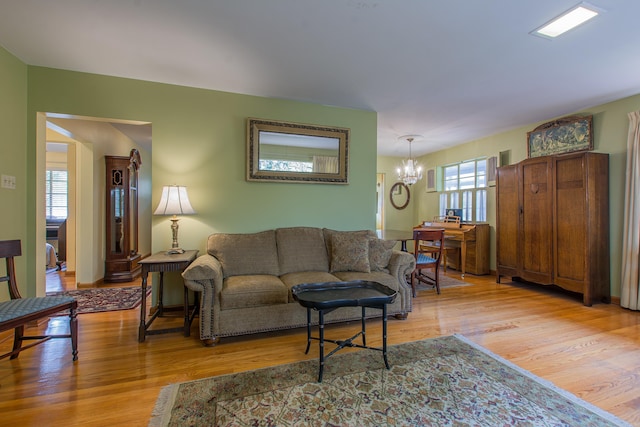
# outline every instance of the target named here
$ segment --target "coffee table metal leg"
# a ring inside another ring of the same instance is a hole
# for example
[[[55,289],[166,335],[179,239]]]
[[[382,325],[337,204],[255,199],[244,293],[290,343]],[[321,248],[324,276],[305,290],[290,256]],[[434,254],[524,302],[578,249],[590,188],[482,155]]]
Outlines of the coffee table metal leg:
[[[324,314],[323,310],[319,310],[319,359],[320,363],[319,370],[318,382],[322,382],[324,363]]]

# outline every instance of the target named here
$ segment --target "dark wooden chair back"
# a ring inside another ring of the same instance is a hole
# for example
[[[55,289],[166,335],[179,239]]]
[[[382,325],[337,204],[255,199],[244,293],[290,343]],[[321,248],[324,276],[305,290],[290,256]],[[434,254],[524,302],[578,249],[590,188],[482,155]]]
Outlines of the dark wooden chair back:
[[[0,258],[5,258],[6,262],[6,271],[7,275],[0,277],[0,282],[7,282],[11,299],[21,298],[17,285],[15,277],[15,266],[14,257],[21,255],[21,244],[20,240],[9,240],[7,241],[0,241]]]
[[[439,277],[439,268],[443,253],[444,239],[444,228],[414,228],[413,232],[414,248],[414,256],[416,260],[416,266],[411,276],[411,284],[414,297],[416,296],[416,281],[418,281],[435,286],[437,293],[440,294]],[[433,270],[433,275],[429,276],[424,270],[429,270]]]

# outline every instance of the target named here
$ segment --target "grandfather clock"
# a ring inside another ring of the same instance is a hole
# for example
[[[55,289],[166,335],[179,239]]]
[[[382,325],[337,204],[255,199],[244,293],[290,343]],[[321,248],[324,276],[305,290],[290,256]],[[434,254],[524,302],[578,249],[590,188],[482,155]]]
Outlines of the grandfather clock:
[[[141,164],[140,154],[137,149],[132,149],[129,157],[119,156],[105,156],[106,168],[106,239],[105,282],[128,282],[136,278],[141,273],[141,266],[137,264],[141,257],[138,251],[138,171]]]

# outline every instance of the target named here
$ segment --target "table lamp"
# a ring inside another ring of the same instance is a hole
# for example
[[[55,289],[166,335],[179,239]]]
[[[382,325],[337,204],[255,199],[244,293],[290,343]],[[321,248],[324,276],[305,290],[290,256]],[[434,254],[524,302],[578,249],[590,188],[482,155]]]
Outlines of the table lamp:
[[[178,223],[179,219],[176,215],[187,215],[196,213],[192,207],[189,200],[186,186],[171,185],[163,187],[161,199],[153,215],[172,215],[171,221],[172,221],[171,227],[173,240],[171,249],[167,251],[167,254],[173,254],[184,253],[184,250],[179,247],[178,240]]]

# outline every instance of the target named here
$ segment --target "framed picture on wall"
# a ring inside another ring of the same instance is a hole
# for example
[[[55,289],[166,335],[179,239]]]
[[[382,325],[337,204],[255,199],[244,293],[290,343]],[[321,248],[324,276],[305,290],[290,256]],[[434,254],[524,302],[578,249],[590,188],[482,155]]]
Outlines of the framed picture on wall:
[[[549,122],[539,126],[532,131],[527,133],[527,152],[529,158],[579,151],[586,151],[593,150],[592,114],[588,116],[572,116]]]

